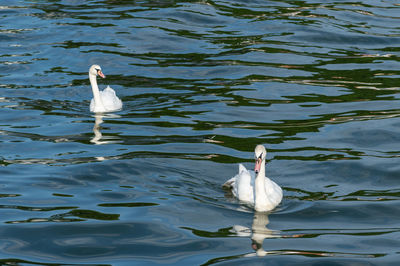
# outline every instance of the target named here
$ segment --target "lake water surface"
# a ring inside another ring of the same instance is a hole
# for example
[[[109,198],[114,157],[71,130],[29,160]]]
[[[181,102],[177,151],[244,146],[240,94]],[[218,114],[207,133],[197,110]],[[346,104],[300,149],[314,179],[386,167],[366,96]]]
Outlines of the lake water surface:
[[[248,0],[214,1],[81,1],[76,0],[30,1],[1,0],[0,8],[0,265],[11,265],[288,265],[396,265],[400,259],[400,7],[398,0],[339,1],[278,1]],[[220,185],[237,173],[239,162],[252,169],[254,146],[260,143],[268,148],[267,174],[284,189],[284,200],[272,213],[256,213],[231,198]],[[124,103],[123,110],[110,114],[93,114],[88,111],[92,96],[87,73],[90,65],[100,64],[107,78],[98,81],[101,88],[111,85]]]

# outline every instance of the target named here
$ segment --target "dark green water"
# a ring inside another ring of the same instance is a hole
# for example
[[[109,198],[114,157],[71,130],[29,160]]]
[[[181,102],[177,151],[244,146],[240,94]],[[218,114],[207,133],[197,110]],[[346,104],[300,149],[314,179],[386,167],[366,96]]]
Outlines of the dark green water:
[[[398,1],[143,1],[21,1],[1,0],[0,8],[0,265],[213,265],[396,265],[400,259],[400,81],[400,6]],[[269,214],[255,213],[226,195],[220,185],[236,173],[240,162],[252,168],[254,146],[261,143],[268,148],[267,175],[284,188],[284,199],[280,206]],[[87,74],[90,64],[100,64],[107,78],[98,82],[101,88],[111,85],[125,104],[123,110],[114,114],[96,115],[89,112],[91,90]]]

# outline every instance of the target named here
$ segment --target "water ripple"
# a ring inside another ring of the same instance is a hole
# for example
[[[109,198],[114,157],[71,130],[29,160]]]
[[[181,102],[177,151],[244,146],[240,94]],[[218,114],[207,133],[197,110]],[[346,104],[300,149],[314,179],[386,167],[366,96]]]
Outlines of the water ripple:
[[[195,2],[161,1],[122,2],[118,1],[19,1],[6,0],[0,6],[0,50],[0,117],[0,172],[1,252],[3,264],[110,264],[232,264],[249,265],[261,262],[254,256],[267,256],[269,262],[281,265],[298,263],[389,264],[397,263],[399,240],[398,207],[399,189],[396,185],[398,173],[400,112],[399,105],[399,4],[394,0],[354,2],[209,0]],[[260,143],[267,145],[267,174],[284,189],[283,203],[271,213],[259,216],[224,193],[220,185],[237,172],[238,162],[253,168],[253,148]],[[113,87],[124,103],[124,109],[114,114],[90,114],[89,104],[92,97],[87,72],[90,64],[100,64],[107,78],[98,81],[100,88]]]

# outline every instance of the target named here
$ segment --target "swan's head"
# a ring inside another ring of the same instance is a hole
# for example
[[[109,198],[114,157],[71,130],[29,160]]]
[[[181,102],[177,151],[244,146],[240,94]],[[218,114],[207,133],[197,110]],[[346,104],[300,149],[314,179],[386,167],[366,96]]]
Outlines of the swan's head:
[[[89,70],[89,75],[97,76],[98,75],[103,78],[105,78],[105,75],[102,73],[101,68],[99,65],[92,65]]]
[[[255,173],[258,174],[260,170],[262,163],[265,162],[267,152],[266,151],[265,147],[262,145],[257,145],[255,149]]]

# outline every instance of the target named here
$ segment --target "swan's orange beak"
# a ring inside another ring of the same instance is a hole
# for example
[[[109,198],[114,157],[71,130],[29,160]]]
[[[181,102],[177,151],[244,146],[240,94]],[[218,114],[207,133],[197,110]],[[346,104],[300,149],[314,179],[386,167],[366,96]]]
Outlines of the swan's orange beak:
[[[255,164],[255,168],[254,170],[257,175],[259,173],[262,161],[262,160],[261,158],[257,158]]]
[[[105,75],[101,72],[103,71],[99,70],[98,71],[97,73],[100,77],[105,78]]]

